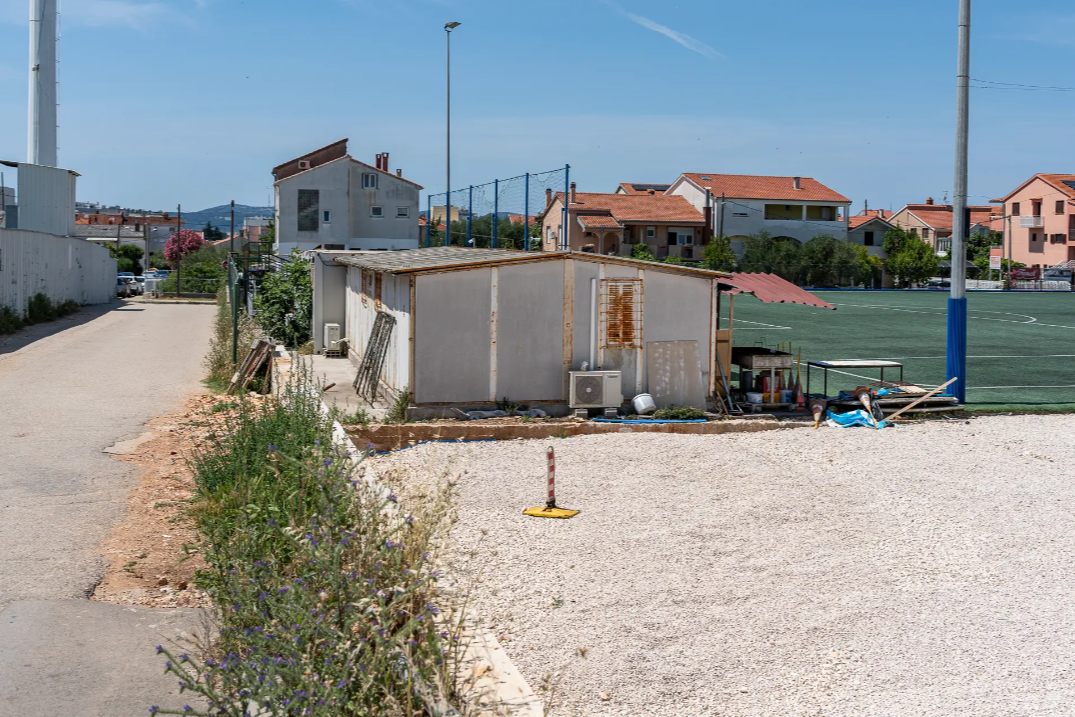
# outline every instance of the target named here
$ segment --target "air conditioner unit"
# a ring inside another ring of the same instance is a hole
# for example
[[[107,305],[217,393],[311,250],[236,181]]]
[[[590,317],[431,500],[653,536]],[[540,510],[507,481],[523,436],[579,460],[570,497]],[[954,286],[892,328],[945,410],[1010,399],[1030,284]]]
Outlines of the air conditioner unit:
[[[623,403],[622,388],[622,373],[618,371],[587,371],[585,372],[570,372],[569,407],[574,408],[617,408]]]
[[[341,329],[339,324],[333,323],[326,323],[323,327],[323,336],[324,350],[329,351],[336,352],[340,350],[341,338]]]
[[[299,170],[307,170],[311,168],[311,161],[307,160],[299,160],[298,165]]]

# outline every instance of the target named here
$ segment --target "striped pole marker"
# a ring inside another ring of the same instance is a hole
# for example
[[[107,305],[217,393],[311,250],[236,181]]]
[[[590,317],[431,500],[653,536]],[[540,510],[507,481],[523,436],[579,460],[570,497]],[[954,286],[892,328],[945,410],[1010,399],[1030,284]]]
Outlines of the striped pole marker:
[[[554,448],[550,446],[547,451],[548,479],[547,485],[548,489],[547,503],[546,504],[547,508],[556,508],[555,491],[555,457]]]

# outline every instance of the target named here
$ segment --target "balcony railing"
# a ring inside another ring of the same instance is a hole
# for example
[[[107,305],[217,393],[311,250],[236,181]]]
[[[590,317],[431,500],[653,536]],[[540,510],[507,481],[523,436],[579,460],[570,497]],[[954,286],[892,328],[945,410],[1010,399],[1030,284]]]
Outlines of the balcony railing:
[[[1044,225],[1042,216],[1022,216],[1020,219],[1020,227],[1023,228],[1038,229],[1043,228]]]

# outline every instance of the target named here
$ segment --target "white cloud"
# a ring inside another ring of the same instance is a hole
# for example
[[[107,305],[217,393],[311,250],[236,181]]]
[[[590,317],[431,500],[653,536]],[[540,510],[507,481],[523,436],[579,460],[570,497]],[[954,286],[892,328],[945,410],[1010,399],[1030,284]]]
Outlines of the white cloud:
[[[1036,15],[1023,24],[1023,30],[1016,35],[1017,39],[1044,44],[1067,47],[1075,47],[1075,15],[1070,14],[1066,15]]]
[[[689,35],[682,33],[642,16],[631,13],[625,13],[626,17],[637,24],[643,27],[663,35],[671,39],[684,47],[711,59],[722,58],[722,54],[712,47]]]
[[[629,12],[612,0],[598,0],[623,16],[642,27],[662,35],[690,50],[711,59],[723,58],[725,56],[709,45],[685,33],[680,32],[646,17]]]

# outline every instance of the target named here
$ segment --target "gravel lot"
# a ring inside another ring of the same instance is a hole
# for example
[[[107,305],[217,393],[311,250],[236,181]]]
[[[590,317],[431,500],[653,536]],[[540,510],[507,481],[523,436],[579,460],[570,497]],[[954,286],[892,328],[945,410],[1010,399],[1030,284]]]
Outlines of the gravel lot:
[[[485,576],[475,590],[476,604],[532,686],[566,664],[553,715],[848,715],[1070,715],[1075,713],[1075,443],[1071,439],[1075,416],[1022,416],[943,422],[883,431],[822,429],[724,436],[606,435],[556,441],[560,504],[583,511],[571,521],[524,518],[522,509],[543,503],[545,441],[422,446],[376,461],[393,481],[449,461],[462,476],[454,543],[460,549],[477,544]],[[588,647],[587,660],[571,662],[576,648]]]

